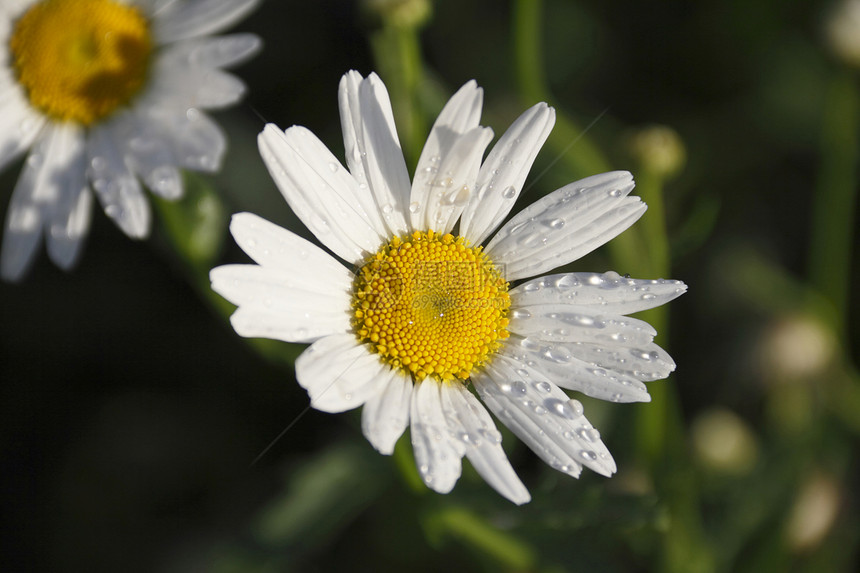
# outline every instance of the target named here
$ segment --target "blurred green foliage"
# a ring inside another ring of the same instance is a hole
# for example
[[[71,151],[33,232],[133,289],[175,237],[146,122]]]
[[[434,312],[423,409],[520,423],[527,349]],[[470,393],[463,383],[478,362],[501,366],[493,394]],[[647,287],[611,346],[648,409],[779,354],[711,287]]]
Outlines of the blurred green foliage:
[[[178,203],[155,202],[158,232],[148,245],[128,241],[99,214],[82,265],[70,276],[42,263],[22,286],[1,285],[0,366],[2,418],[4,570],[208,571],[225,572],[392,570],[759,572],[856,571],[860,539],[858,443],[860,412],[857,195],[858,187],[858,70],[829,50],[825,26],[834,2],[807,2],[531,0],[268,2],[236,28],[263,36],[265,52],[238,70],[251,89],[244,107],[220,115],[232,144],[222,174],[187,176],[188,195]],[[631,169],[649,210],[641,221],[609,245],[566,270],[613,270],[644,278],[673,277],[690,284],[688,295],[642,317],[656,326],[679,368],[667,381],[651,382],[652,404],[614,405],[582,400],[618,463],[619,473],[609,480],[587,473],[575,481],[543,465],[507,431],[503,444],[534,499],[518,509],[493,492],[468,465],[451,495],[439,496],[417,482],[407,436],[388,459],[361,439],[358,413],[333,416],[307,410],[307,399],[290,369],[302,346],[238,339],[226,322],[232,307],[208,290],[208,269],[220,262],[246,260],[227,235],[229,213],[248,210],[309,236],[285,205],[257,155],[255,137],[265,121],[305,125],[342,156],[336,89],[342,72],[377,70],[390,89],[405,156],[413,167],[429,127],[449,95],[472,77],[485,89],[483,122],[499,135],[524,108],[544,99],[558,109],[558,123],[527,181],[523,205],[575,179],[610,169]],[[0,173],[0,193],[12,188],[17,169]]]

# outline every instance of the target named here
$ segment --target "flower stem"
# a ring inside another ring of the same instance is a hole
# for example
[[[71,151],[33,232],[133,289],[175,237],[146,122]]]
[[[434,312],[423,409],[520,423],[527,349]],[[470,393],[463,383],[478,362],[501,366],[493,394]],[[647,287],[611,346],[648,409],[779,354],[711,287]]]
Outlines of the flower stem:
[[[542,101],[552,104],[552,98],[544,73],[541,43],[542,0],[517,0],[514,5],[513,18],[513,34],[518,88],[522,99],[528,105]],[[602,152],[586,135],[586,131],[572,119],[563,110],[557,109],[556,124],[547,141],[547,147],[563,160],[576,177],[584,177],[609,170],[609,163]],[[575,153],[569,153],[575,144]]]
[[[850,286],[852,251],[855,230],[854,215],[858,186],[857,171],[860,146],[858,127],[860,116],[860,96],[855,75],[846,69],[837,73],[831,80],[826,97],[821,137],[821,163],[812,206],[812,223],[808,267],[811,282],[833,305],[837,322],[834,326],[836,333],[846,334]]]

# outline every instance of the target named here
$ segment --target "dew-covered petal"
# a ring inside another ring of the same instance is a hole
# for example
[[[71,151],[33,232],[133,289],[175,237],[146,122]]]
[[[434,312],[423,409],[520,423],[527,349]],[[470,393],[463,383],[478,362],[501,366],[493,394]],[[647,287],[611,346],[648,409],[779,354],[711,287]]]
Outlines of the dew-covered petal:
[[[615,462],[597,432],[584,416],[582,406],[577,400],[572,400],[547,377],[537,370],[521,364],[503,355],[498,356],[481,371],[472,374],[472,381],[483,401],[503,423],[551,467],[577,478],[583,465],[602,475],[611,476],[616,470]]]
[[[388,379],[385,373],[390,368],[382,363],[377,355],[373,354],[356,339],[355,335],[349,333],[329,336],[316,341],[299,356],[295,363],[296,377],[300,385],[307,390],[311,400],[311,406],[319,410],[332,413],[346,411],[360,406],[379,393]]]
[[[509,128],[494,146],[481,168],[474,191],[460,221],[460,234],[465,237],[473,244],[481,244],[501,223],[514,205],[536,156],[553,128],[555,120],[555,110],[544,103],[540,103],[525,111]]]
[[[648,402],[651,398],[641,380],[631,375],[607,369],[579,359],[574,352],[575,343],[553,342],[546,342],[537,338],[514,335],[505,343],[505,352],[510,359],[518,363],[519,367],[527,370],[536,369],[553,382],[561,387],[579,391],[594,398],[616,402]]]
[[[194,2],[163,2],[149,14],[153,21],[153,31],[158,44],[166,44],[181,40],[218,32],[230,26],[248,14],[258,5],[260,0],[198,0]]]
[[[336,293],[330,288],[319,289],[308,277],[313,277],[318,281],[324,280],[318,275],[313,274],[313,268],[307,269],[307,273],[297,272],[295,268],[277,268],[254,265],[224,265],[209,272],[213,290],[240,308],[231,316],[231,323],[238,334],[245,337],[261,337],[293,342],[312,342],[322,337],[350,331],[350,313],[348,288]]]
[[[426,202],[422,205],[413,199],[413,204],[419,205],[418,211],[423,213],[423,219],[417,228],[422,229],[432,229],[443,234],[448,233],[454,226],[472,194],[484,150],[491,140],[494,132],[489,128],[477,127],[456,138],[450,148],[442,154],[432,186],[432,190],[426,197]],[[413,216],[413,220],[422,219]]]
[[[540,274],[579,258],[613,238],[627,228],[643,214],[646,208],[639,198],[627,196],[634,186],[632,176],[626,172],[612,172],[590,177],[568,185],[540,199],[516,215],[502,227],[488,245],[486,251],[496,263],[505,264],[506,278],[514,280]]]
[[[175,200],[182,196],[184,190],[181,174],[175,165],[181,164],[165,132],[164,126],[157,120],[158,115],[149,118],[149,110],[142,109],[120,115],[112,123],[111,129],[123,146],[127,164],[144,182],[153,193],[169,200]]]
[[[29,197],[28,205],[23,205],[24,212],[35,203],[43,213],[49,257],[59,268],[70,269],[76,262],[90,223],[92,196],[87,186],[86,173],[86,151],[83,128],[70,123],[56,125],[51,128],[44,153],[34,152],[28,162],[41,163],[33,180],[25,180],[26,173],[18,182],[26,186],[31,183],[35,186],[31,191],[23,190],[22,197]],[[18,217],[17,204],[15,211],[10,206],[10,215]]]
[[[600,312],[625,315],[656,307],[666,303],[686,292],[687,286],[681,281],[665,279],[648,280],[623,277],[611,271],[604,273],[573,273],[550,275],[531,280],[520,285],[510,291],[511,303],[512,308],[526,307],[531,305],[556,303],[600,307]]]
[[[32,262],[41,241],[43,226],[48,215],[47,208],[58,199],[58,192],[55,186],[50,184],[50,175],[48,168],[51,164],[44,161],[57,145],[56,140],[57,130],[51,127],[39,138],[27,159],[12,194],[7,213],[0,258],[0,269],[3,279],[9,281],[17,281],[22,277]]]
[[[262,40],[254,34],[241,33],[215,37],[207,37],[176,43],[165,48],[159,55],[160,60],[174,66],[185,68],[196,68],[209,69],[230,67],[244,62],[258,53],[262,46]]]
[[[375,252],[383,241],[383,237],[366,212],[358,197],[361,192],[356,182],[318,138],[305,128],[296,125],[283,132],[269,123],[259,137],[258,142],[263,160],[280,190],[292,209],[321,242],[344,260],[355,263],[361,261],[369,252]]]
[[[31,108],[24,99],[18,86],[10,86],[6,89],[0,89],[0,171],[22,155],[33,144],[45,125],[46,119]]]
[[[460,429],[450,427],[443,410],[440,383],[432,379],[428,378],[416,384],[412,394],[410,417],[412,446],[419,474],[428,487],[440,493],[449,493],[461,474],[461,461],[466,449],[465,443],[451,435]]]
[[[409,217],[413,229],[426,229],[427,209],[431,194],[442,191],[449,196],[452,190],[440,189],[439,169],[444,157],[451,153],[457,140],[464,134],[478,127],[481,113],[483,91],[473,79],[461,87],[448,101],[434,123],[418,161],[410,195]]]
[[[230,230],[237,244],[258,264],[270,268],[288,270],[294,274],[293,281],[300,281],[310,289],[333,294],[349,291],[352,285],[353,275],[347,268],[322,249],[292,232],[251,213],[238,213],[232,216]]]
[[[150,208],[139,181],[126,164],[120,148],[116,147],[116,137],[107,126],[92,129],[88,137],[89,179],[94,190],[107,215],[130,237],[138,239],[144,238],[149,235],[151,217]]]
[[[574,341],[593,342],[611,345],[624,345],[629,346],[651,343],[656,332],[648,323],[631,317],[602,313],[602,308],[597,308],[559,303],[541,304],[517,307],[512,310],[508,330],[521,335],[549,341],[570,342]]]
[[[222,109],[239,101],[247,91],[244,82],[231,74],[217,69],[182,65],[163,56],[157,59],[153,67],[152,79],[146,91],[138,102],[138,106],[158,109],[162,107],[179,108]]]
[[[409,198],[410,182],[405,161],[396,131],[389,95],[384,85],[374,72],[363,79],[357,71],[350,71],[342,77],[339,87],[339,105],[347,164],[351,173],[360,185],[365,185],[370,191],[387,229],[386,235],[400,235],[408,230],[406,218]]]
[[[363,433],[376,450],[385,455],[391,455],[396,443],[408,425],[413,384],[410,376],[393,369],[384,370],[382,376],[387,379],[381,391],[366,402],[362,410],[362,427]]]
[[[502,495],[518,505],[526,503],[531,499],[529,493],[516,474],[501,446],[501,436],[484,406],[459,382],[441,384],[441,392],[443,409],[448,419],[449,427],[458,429],[455,434],[455,438],[460,440],[466,445],[465,454],[481,477]]]

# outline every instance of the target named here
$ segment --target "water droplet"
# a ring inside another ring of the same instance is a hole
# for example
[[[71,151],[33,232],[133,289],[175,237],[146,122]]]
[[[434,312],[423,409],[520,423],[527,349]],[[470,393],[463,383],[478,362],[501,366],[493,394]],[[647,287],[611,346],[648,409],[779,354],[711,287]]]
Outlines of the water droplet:
[[[481,436],[489,442],[493,444],[497,444],[501,443],[502,439],[501,433],[494,429],[488,428],[481,428],[478,432]]]
[[[392,213],[393,211],[393,206],[389,204],[386,204],[381,207],[382,213],[387,215]]]
[[[418,213],[421,207],[418,202],[413,202],[409,205],[409,209],[410,213]]]
[[[574,399],[569,399],[568,404],[576,417],[583,415],[584,411],[582,404],[578,400]]]
[[[544,393],[548,393],[551,392],[551,386],[548,382],[544,381],[540,381],[540,382],[535,383],[535,388]]]
[[[507,186],[502,192],[502,196],[507,199],[512,199],[516,197],[517,193],[516,189],[512,186]]]
[[[553,229],[561,229],[565,223],[564,219],[558,218],[544,221],[545,225]]]
[[[511,386],[513,392],[517,394],[524,395],[528,392],[527,387],[523,381],[518,380],[513,382]]]
[[[335,162],[329,162],[328,166],[330,171],[333,173],[337,172],[339,168],[338,164]]]
[[[566,402],[555,398],[547,398],[544,402],[548,410],[556,414],[565,418],[572,419],[578,417],[575,410],[571,405],[570,402]]]
[[[588,450],[583,450],[580,452],[580,456],[585,460],[590,461],[595,461],[597,460],[597,456],[594,451]]]
[[[525,320],[531,318],[531,314],[528,310],[524,309],[514,309],[511,314],[512,318],[520,319],[521,320]]]
[[[536,415],[543,415],[547,413],[547,409],[539,405],[534,405],[533,410]]]
[[[658,297],[654,294],[650,293],[646,293],[646,294],[641,295],[641,299],[644,300],[653,300],[657,298]]]

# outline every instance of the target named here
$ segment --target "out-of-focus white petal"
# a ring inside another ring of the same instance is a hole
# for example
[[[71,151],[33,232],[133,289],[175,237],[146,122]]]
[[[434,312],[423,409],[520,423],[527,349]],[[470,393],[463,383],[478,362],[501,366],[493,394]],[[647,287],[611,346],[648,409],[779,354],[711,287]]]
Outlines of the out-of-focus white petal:
[[[218,32],[232,25],[248,14],[258,5],[260,0],[198,0],[194,2],[161,2],[150,15],[153,21],[153,32],[158,43],[165,44],[181,40]]]
[[[308,391],[313,408],[328,412],[340,412],[356,408],[379,393],[388,379],[384,371],[389,369],[388,365],[383,365],[378,356],[370,353],[366,347],[358,342],[354,334],[339,334],[320,339],[313,344],[298,357],[295,364],[297,381]]]
[[[462,428],[451,428],[443,410],[440,383],[432,378],[428,378],[416,384],[412,394],[410,417],[412,446],[419,474],[428,487],[440,493],[449,493],[462,473],[461,459],[465,453],[466,447],[464,442],[451,435]]]
[[[90,224],[92,196],[87,184],[86,173],[86,164],[87,158],[84,129],[70,122],[56,126],[57,142],[50,156],[46,156],[46,169],[51,172],[47,185],[55,186],[57,199],[50,204],[46,232],[46,243],[48,254],[52,261],[64,270],[68,270],[76,263]]]
[[[531,280],[520,285],[510,291],[511,308],[520,308],[538,304],[567,304],[580,306],[599,307],[601,313],[626,315],[662,305],[685,293],[688,287],[681,281],[664,279],[649,280],[626,278],[612,271],[604,273],[570,273],[545,276]]]
[[[240,308],[231,316],[231,322],[239,335],[247,337],[262,337],[294,342],[312,342],[322,337],[350,331],[349,294],[347,290],[337,293],[314,289],[307,279],[292,280],[298,274],[295,268],[278,269],[253,265],[225,265],[211,270],[210,277],[213,290]]]
[[[473,79],[461,87],[448,101],[435,121],[418,161],[410,195],[409,216],[413,229],[425,229],[428,207],[431,196],[441,192],[448,198],[455,199],[460,188],[453,189],[453,177],[439,176],[439,169],[445,157],[451,154],[457,140],[466,133],[478,127],[481,113],[483,91]],[[443,183],[447,178],[451,178],[451,184],[446,187]]]
[[[481,371],[473,373],[472,379],[476,389],[486,405],[496,414],[502,422],[553,468],[578,478],[582,464],[603,475],[610,476],[616,471],[616,464],[597,432],[583,415],[582,405],[569,397],[538,370],[522,368],[520,364],[503,355],[499,355]]]
[[[504,219],[514,205],[536,156],[551,131],[555,121],[555,110],[544,103],[539,103],[522,114],[509,128],[493,148],[481,168],[474,191],[460,221],[459,233],[473,244],[481,244]]]
[[[209,69],[230,67],[244,62],[258,53],[262,46],[262,40],[254,34],[241,33],[224,36],[200,38],[177,43],[166,47],[159,55],[159,59],[171,65],[186,68],[196,68]]]
[[[46,121],[45,117],[35,112],[24,99],[18,86],[14,85],[0,90],[0,171],[19,157],[33,144],[45,125]]]
[[[511,280],[537,275],[577,259],[613,238],[632,224],[644,213],[646,206],[636,197],[627,197],[634,185],[632,177],[628,172],[612,172],[590,177],[568,185],[537,201],[520,212],[503,226],[488,245],[486,251],[496,263],[505,264],[506,279]]]
[[[461,382],[441,384],[442,404],[450,427],[459,428],[455,436],[466,444],[465,454],[481,477],[502,495],[519,506],[531,500],[528,491],[517,476],[501,446],[501,436],[487,411]]]
[[[410,183],[408,173],[396,130],[388,92],[375,72],[363,79],[357,71],[350,71],[342,77],[339,87],[339,104],[347,164],[351,173],[360,186],[365,185],[371,192],[389,235],[401,235],[408,230],[406,219],[408,208]],[[362,186],[362,191],[366,194],[367,190]]]
[[[149,235],[151,214],[150,208],[139,181],[126,164],[120,148],[116,146],[115,135],[108,126],[94,128],[89,132],[87,145],[89,164],[89,178],[92,186],[107,215],[130,237],[140,239]]]
[[[355,263],[362,260],[368,254],[376,251],[384,239],[357,197],[363,192],[350,174],[346,172],[329,150],[309,130],[295,125],[283,133],[270,123],[258,137],[261,155],[270,173],[290,206],[320,241],[344,260]]]
[[[573,349],[576,343],[546,342],[530,337],[524,338],[514,335],[505,343],[504,352],[507,357],[518,363],[520,368],[526,371],[537,370],[553,382],[562,387],[579,391],[591,397],[614,402],[647,402],[651,399],[644,384],[636,377],[606,369],[584,361],[576,357]]]
[[[390,455],[393,451],[396,443],[408,425],[413,384],[410,376],[393,369],[383,370],[381,376],[387,379],[379,393],[371,398],[364,404],[362,412],[362,429],[365,436],[377,451],[385,455]]]

